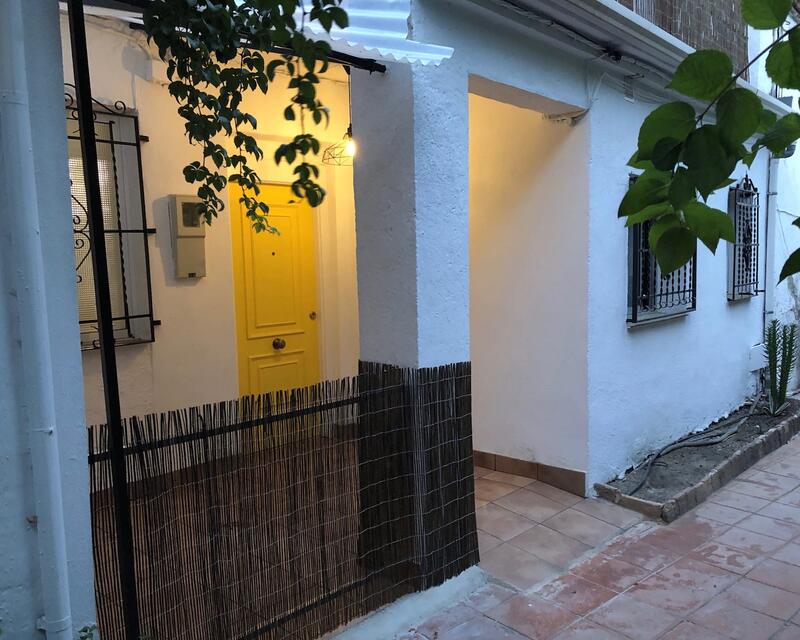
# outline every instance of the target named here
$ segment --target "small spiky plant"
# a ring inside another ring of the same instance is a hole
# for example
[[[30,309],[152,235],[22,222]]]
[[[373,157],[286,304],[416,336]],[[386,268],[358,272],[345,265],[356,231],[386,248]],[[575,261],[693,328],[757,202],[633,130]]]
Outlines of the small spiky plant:
[[[795,324],[781,325],[778,320],[772,320],[766,328],[764,340],[764,347],[767,364],[769,381],[768,412],[773,415],[780,415],[788,406],[786,400],[788,385],[792,372],[797,360],[797,328]]]

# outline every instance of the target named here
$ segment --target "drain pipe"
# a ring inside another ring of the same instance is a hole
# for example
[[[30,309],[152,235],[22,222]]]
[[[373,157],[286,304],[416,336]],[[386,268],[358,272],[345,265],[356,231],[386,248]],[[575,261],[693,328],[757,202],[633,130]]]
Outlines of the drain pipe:
[[[17,291],[23,376],[24,412],[28,429],[35,503],[36,529],[44,617],[40,624],[49,640],[73,640],[59,454],[57,437],[54,389],[46,301],[44,260],[40,238],[41,230],[36,198],[30,196],[36,192],[35,169],[25,58],[26,43],[23,34],[23,0],[1,0],[0,5],[0,147],[0,160],[4,169],[6,209],[3,217],[16,247],[17,272],[20,280]]]
[[[771,245],[770,231],[772,226],[777,223],[777,211],[778,177],[779,171],[778,158],[771,153],[767,160],[767,190],[766,213],[764,235],[764,294],[762,312],[762,341],[765,334],[769,316],[773,314],[773,301],[775,285],[772,285],[774,270],[774,249]]]

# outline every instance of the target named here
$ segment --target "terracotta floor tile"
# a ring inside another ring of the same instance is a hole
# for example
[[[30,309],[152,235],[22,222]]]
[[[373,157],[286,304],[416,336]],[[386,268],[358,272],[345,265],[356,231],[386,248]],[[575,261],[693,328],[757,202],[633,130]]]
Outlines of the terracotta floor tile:
[[[651,531],[641,539],[646,543],[682,555],[688,554],[689,552],[715,537],[720,535],[728,529],[729,525],[688,514],[666,527],[659,527]]]
[[[450,630],[479,615],[478,611],[464,604],[459,603],[445,609],[429,619],[423,624],[416,628],[416,632],[420,633],[429,638],[437,638],[443,635]]]
[[[503,544],[488,552],[482,559],[480,565],[483,569],[498,579],[522,590],[527,590],[538,584],[557,576],[561,572],[558,568],[520,549],[509,544]]]
[[[625,640],[625,636],[611,630],[595,624],[587,620],[580,620],[572,625],[555,637],[555,640]]]
[[[661,640],[726,640],[726,636],[722,636],[717,633],[688,621],[684,621],[679,625],[668,633],[661,637]]]
[[[519,515],[501,507],[495,504],[489,504],[476,511],[477,524],[478,528],[504,541],[506,541],[516,536],[533,527],[535,523]]]
[[[544,521],[566,509],[564,505],[541,495],[524,489],[520,489],[497,499],[494,503],[503,507],[538,523],[544,522]]]
[[[561,503],[569,507],[581,502],[583,498],[544,483],[535,481],[524,488]]]
[[[800,597],[796,594],[745,578],[737,582],[724,592],[723,596],[731,600],[740,606],[751,609],[778,619],[789,620],[800,608]]]
[[[475,506],[476,510],[481,508],[489,504],[490,504],[490,502],[485,500],[481,500],[476,498],[475,501]]]
[[[493,471],[485,477],[489,480],[500,482],[513,485],[519,487],[524,487],[534,482],[534,479],[522,476],[497,471]]]
[[[508,627],[517,631],[533,640],[548,640],[552,638],[560,631],[577,620],[576,616],[568,611],[536,596],[517,595],[488,612],[488,616]]]
[[[613,558],[602,555],[598,555],[573,568],[572,573],[590,581],[617,592],[622,592],[646,577],[651,572],[640,567],[628,563],[618,558]]]
[[[480,612],[484,613],[505,601],[514,596],[517,592],[498,584],[490,583],[470,594],[464,601],[464,603]]]
[[[573,509],[567,509],[545,521],[545,526],[560,532],[587,545],[596,546],[620,532],[619,528]]]
[[[618,558],[628,563],[642,568],[651,572],[657,571],[680,559],[681,555],[671,551],[653,546],[641,540],[630,541],[623,549],[617,548],[609,551],[603,550],[603,554]]]
[[[762,515],[760,514],[752,514],[737,524],[737,527],[786,541],[790,540],[800,534],[800,526],[781,520]]]
[[[614,526],[624,528],[630,527],[643,519],[641,514],[604,500],[588,498],[574,505],[573,508],[581,512],[594,517]]]
[[[694,551],[690,555],[695,558],[707,563],[743,576],[754,567],[763,559],[762,555],[728,546],[717,542],[712,541],[703,545]]]
[[[714,503],[750,512],[756,512],[770,504],[769,500],[738,493],[723,489],[711,495],[708,500]]]
[[[583,616],[605,603],[616,595],[614,591],[574,575],[566,574],[544,586],[537,591],[537,595],[574,613]]]
[[[730,507],[712,502],[706,502],[694,509],[695,515],[720,522],[733,525],[748,516],[750,512]]]
[[[782,627],[783,622],[743,607],[728,598],[718,596],[691,615],[690,620],[698,624],[735,640],[767,640]]]
[[[796,456],[790,456],[764,467],[764,470],[768,472],[793,478],[800,479],[800,459]]]
[[[789,505],[776,502],[775,501],[762,509],[759,513],[759,515],[766,516],[791,523],[795,525],[800,525],[800,508]]]
[[[485,500],[491,502],[518,489],[515,485],[494,481],[484,477],[475,480],[475,493],[476,499]]]
[[[771,557],[777,560],[798,566],[800,566],[800,544],[794,543],[789,543],[771,554]]]
[[[477,531],[478,535],[479,552],[481,556],[503,543],[503,541],[496,537],[480,529]]]
[[[786,563],[780,562],[776,560],[768,559],[763,562],[747,574],[747,578],[794,593],[800,594],[800,567]]]
[[[565,569],[592,548],[592,547],[542,525],[538,525],[533,528],[511,539],[509,543],[522,549],[542,559],[551,564]]]
[[[680,619],[663,610],[632,598],[626,595],[620,595],[587,617],[593,621],[603,626],[619,632],[634,640],[651,640],[659,637],[678,623]]]
[[[474,469],[474,474],[475,478],[479,478],[487,476],[494,472],[491,470],[483,467],[475,466]]]
[[[783,545],[782,541],[776,538],[757,533],[736,527],[732,527],[731,529],[716,538],[715,541],[733,547],[757,554],[766,554],[774,552]]]
[[[772,640],[800,640],[800,626],[792,624],[786,624],[777,634],[773,636]]]
[[[484,616],[479,616],[452,629],[435,640],[527,640],[525,637],[512,630],[505,627]]]
[[[773,500],[782,496],[800,486],[800,480],[770,473],[763,471],[757,471],[745,480],[735,480],[728,484],[727,488],[732,491],[762,498]]]
[[[628,594],[639,600],[678,614],[687,614],[706,603],[736,580],[737,575],[691,558],[685,558],[647,578],[631,588]]]
[[[777,499],[777,502],[784,504],[788,504],[796,507],[800,507],[800,489],[796,489]]]

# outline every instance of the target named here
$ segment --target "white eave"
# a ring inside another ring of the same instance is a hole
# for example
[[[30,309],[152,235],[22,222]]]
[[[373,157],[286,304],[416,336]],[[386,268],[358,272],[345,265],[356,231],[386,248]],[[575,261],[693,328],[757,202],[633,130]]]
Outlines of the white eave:
[[[660,75],[662,80],[660,88],[666,94],[663,80],[672,76],[676,68],[693,49],[685,43],[614,0],[469,0],[475,3],[499,12],[518,21],[525,10],[539,17],[539,21],[533,20],[529,24],[546,37],[579,48],[581,40],[640,63],[653,71],[654,77]],[[745,81],[739,81],[739,84],[757,93],[765,107],[782,116],[792,111],[788,106],[773,96],[758,89]],[[577,40],[570,41],[569,32],[575,35]]]
[[[359,57],[365,57],[387,61],[437,65],[453,56],[453,48],[415,41],[409,38],[409,23],[411,8],[411,0],[344,0],[342,7],[348,12],[349,26],[345,29],[334,27],[328,35],[317,23],[309,29],[315,38],[328,41],[336,51]]]

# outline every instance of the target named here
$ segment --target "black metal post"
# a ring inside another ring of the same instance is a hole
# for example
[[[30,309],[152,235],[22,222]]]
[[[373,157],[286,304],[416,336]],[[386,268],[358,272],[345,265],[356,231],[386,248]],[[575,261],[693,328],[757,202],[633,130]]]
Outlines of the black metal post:
[[[133,538],[124,449],[124,437],[120,404],[108,269],[106,251],[104,223],[100,187],[89,68],[84,17],[83,0],[68,0],[68,5],[71,46],[88,214],[88,224],[92,246],[91,252],[95,286],[95,295],[107,421],[109,429],[116,533],[116,545],[120,575],[124,625],[128,640],[140,640],[138,603],[136,589]]]

